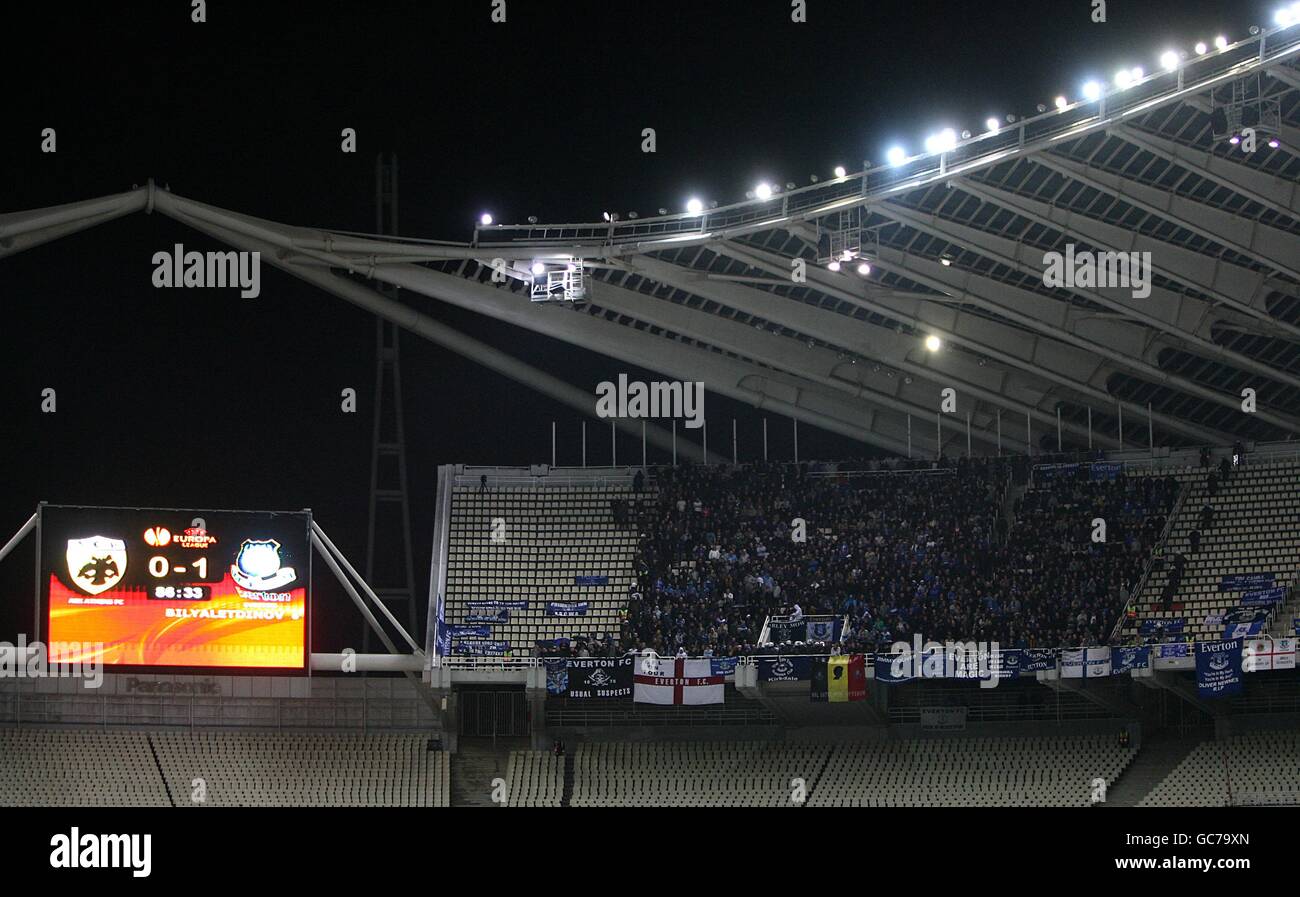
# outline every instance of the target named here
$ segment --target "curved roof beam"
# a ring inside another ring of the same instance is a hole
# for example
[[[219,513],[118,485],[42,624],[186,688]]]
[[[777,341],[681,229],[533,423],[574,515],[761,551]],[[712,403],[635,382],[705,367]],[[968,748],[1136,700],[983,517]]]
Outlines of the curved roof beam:
[[[1151,252],[1154,271],[1171,282],[1181,283],[1197,292],[1219,301],[1223,306],[1217,313],[1232,309],[1256,322],[1254,326],[1238,324],[1246,329],[1266,331],[1270,334],[1293,339],[1300,337],[1300,327],[1271,316],[1262,305],[1262,285],[1269,280],[1267,275],[1240,266],[1223,264],[1214,259],[1180,246],[1151,238],[1134,230],[1120,227],[1038,199],[1027,197],[990,183],[963,178],[955,181],[963,191],[1042,226],[1066,234],[1076,234],[1093,247],[1103,251]],[[1185,307],[1175,315],[1178,320],[1190,322],[1199,317]],[[1191,297],[1172,294],[1181,302],[1196,301]],[[1160,264],[1158,260],[1171,260],[1175,264]]]
[[[912,341],[870,323],[782,296],[778,293],[733,283],[709,279],[706,272],[646,256],[624,262],[626,268],[657,282],[796,331],[849,352],[877,360],[930,384],[935,388],[931,398],[937,400],[939,388],[954,387],[959,397],[969,395],[983,402],[1020,414],[1030,414],[1042,424],[1055,426],[1055,417],[1037,406],[1050,397],[1046,391],[1036,393],[1033,401],[1021,401],[1005,393],[1006,382],[981,384],[970,378],[982,375],[988,381],[1002,380],[996,370],[965,364],[959,353],[947,352],[931,355],[926,365],[912,360],[909,345]],[[1087,438],[1087,430],[1067,422],[1063,428],[1073,436]],[[1108,445],[1112,440],[1094,432],[1093,438]],[[953,370],[960,367],[973,368],[963,373]]]
[[[1099,290],[1079,287],[1069,288],[1069,292],[1122,315],[1128,320],[1139,322],[1152,332],[1168,335],[1191,351],[1198,351],[1202,356],[1300,388],[1300,378],[1219,345],[1207,337],[1186,329],[1181,322],[1185,304],[1197,305],[1187,320],[1203,323],[1208,309],[1204,303],[1152,286],[1151,295],[1144,299],[1123,299],[1114,291],[1112,296]],[[974,252],[1022,274],[1041,279],[1044,273],[1041,263],[1032,264],[1022,256],[1029,255],[1041,256],[1043,251],[1020,242],[932,214],[928,215],[891,204],[875,211],[916,229]],[[1150,340],[1150,335],[1122,321],[1095,320],[1089,327],[1102,345],[1144,347],[1144,354],[1155,354],[1163,347]],[[1044,295],[1012,286],[1017,294],[1032,294],[1043,300],[1057,302],[1064,310],[1063,320],[1068,326],[1071,316],[1086,317],[1087,313]],[[996,283],[1002,283],[975,271],[970,275]]]
[[[908,303],[865,299],[839,285],[851,282],[848,277],[808,266],[809,285],[830,296],[837,297],[979,353],[1010,367],[1091,398],[1099,409],[1117,406],[1136,416],[1146,413],[1146,407],[1116,398],[1092,381],[1104,383],[1110,374],[1090,353],[1051,341],[1049,345],[1037,336],[1002,322],[977,316],[953,306],[941,307],[934,303]],[[719,243],[716,251],[778,276],[788,276],[789,260],[754,248],[731,243]],[[1199,443],[1231,442],[1232,435],[1159,413],[1154,418],[1163,429],[1182,434]],[[881,267],[891,267],[919,283],[927,278],[905,268],[906,255],[895,250],[886,250],[874,262]],[[933,288],[953,290],[932,280]]]

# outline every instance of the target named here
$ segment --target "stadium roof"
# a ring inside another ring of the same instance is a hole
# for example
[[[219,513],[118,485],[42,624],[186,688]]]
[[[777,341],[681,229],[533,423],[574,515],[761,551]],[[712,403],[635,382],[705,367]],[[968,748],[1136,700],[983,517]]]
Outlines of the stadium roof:
[[[934,453],[941,390],[956,390],[957,413],[943,419],[943,446],[948,455],[966,451],[968,414],[973,452],[1056,448],[1058,418],[1065,447],[1145,445],[1149,418],[1158,445],[1287,439],[1300,429],[1300,28],[1279,28],[1202,52],[1079,101],[966,138],[949,135],[938,151],[732,204],[659,217],[570,224],[483,225],[468,245],[328,231],[255,219],[144,186],[104,199],[0,216],[0,257],[133,211],[155,209],[240,249],[260,250],[271,263],[591,414],[593,397],[431,321],[414,301],[397,302],[365,287],[372,280],[508,322],[618,359],[894,452]],[[1072,252],[1150,252],[1150,294],[1129,287],[1046,286],[1044,254]],[[534,281],[576,265],[590,278],[580,301],[530,302]],[[1259,136],[1253,153],[1226,139],[1254,122]],[[1258,411],[1242,413],[1242,389],[1257,390]]]

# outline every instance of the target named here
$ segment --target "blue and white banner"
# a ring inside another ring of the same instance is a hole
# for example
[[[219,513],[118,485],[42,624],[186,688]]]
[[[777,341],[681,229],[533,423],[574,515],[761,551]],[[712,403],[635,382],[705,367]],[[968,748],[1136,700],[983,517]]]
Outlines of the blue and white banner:
[[[469,623],[503,624],[509,622],[509,618],[510,612],[504,608],[494,613],[467,613],[464,620]]]
[[[1107,677],[1112,674],[1112,668],[1111,651],[1109,647],[1087,647],[1085,651],[1085,660],[1086,678],[1094,678]]]
[[[1024,656],[1025,652],[1019,649],[1006,649],[997,651],[994,657],[993,666],[994,678],[1001,679],[1018,679],[1024,664]]]
[[[494,613],[500,610],[527,610],[530,603],[526,600],[472,600],[467,602],[468,610],[473,613]]]
[[[1185,617],[1176,619],[1148,619],[1141,622],[1138,629],[1140,635],[1144,637],[1157,636],[1168,636],[1179,635],[1184,631],[1186,624]]]
[[[1192,657],[1192,645],[1185,643],[1177,643],[1175,644],[1165,644],[1157,646],[1157,655],[1158,659]]]
[[[710,658],[711,662],[711,674],[714,676],[722,676],[727,679],[734,679],[735,670],[739,659],[735,657],[727,657],[725,658]]]
[[[551,695],[564,695],[568,688],[568,670],[566,658],[545,658],[543,664],[546,671],[547,693]]]
[[[571,617],[586,616],[588,612],[588,602],[547,602],[545,606],[545,616]]]
[[[1027,673],[1056,669],[1056,655],[1053,649],[1032,648],[1023,650],[1022,665],[1022,671]]]
[[[574,585],[586,585],[591,586],[608,584],[608,576],[598,575],[591,576],[575,576],[574,581]]]
[[[830,619],[807,619],[806,624],[806,640],[812,642],[834,642],[836,638],[836,620]]]
[[[900,684],[911,681],[914,677],[916,658],[911,653],[894,655],[880,654],[875,655],[875,678],[878,683],[887,684]]]
[[[447,626],[448,637],[454,640],[467,639],[490,639],[492,634],[491,627],[482,625],[462,625],[452,624]]]
[[[1198,690],[1201,697],[1224,697],[1239,694],[1242,689],[1242,643],[1240,638],[1218,642],[1201,642],[1196,644],[1196,669]]]
[[[1262,573],[1260,574],[1234,574],[1222,576],[1218,591],[1262,590],[1274,588],[1275,575],[1271,573]]]
[[[1111,668],[1112,674],[1117,675],[1137,669],[1148,669],[1150,665],[1150,648],[1146,646],[1138,646],[1134,647],[1116,647],[1111,650]]]
[[[1239,606],[1243,608],[1260,607],[1268,607],[1283,600],[1287,591],[1287,587],[1275,587],[1275,588],[1244,593],[1238,601]]]
[[[454,653],[459,654],[486,656],[502,656],[509,653],[510,649],[509,641],[465,641],[463,642],[453,642],[452,649]]]
[[[450,639],[445,622],[444,609],[444,598],[440,593],[437,598],[436,609],[435,638],[435,650],[440,657],[450,654],[451,646]]]
[[[1085,649],[1062,649],[1060,653],[1061,669],[1061,678],[1084,678],[1085,672]]]
[[[760,657],[756,660],[759,681],[768,682],[791,681],[808,681],[811,677],[811,664],[812,658],[805,656],[775,656],[773,657]]]
[[[1265,624],[1265,620],[1254,620],[1254,621],[1238,623],[1227,623],[1224,628],[1223,639],[1238,639],[1256,635],[1264,631]]]

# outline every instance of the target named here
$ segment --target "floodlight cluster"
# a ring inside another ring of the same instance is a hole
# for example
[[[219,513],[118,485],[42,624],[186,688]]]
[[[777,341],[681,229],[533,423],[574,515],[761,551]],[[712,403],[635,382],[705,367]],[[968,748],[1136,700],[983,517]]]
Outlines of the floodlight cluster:
[[[1197,41],[1190,53],[1172,48],[1163,49],[1158,58],[1160,70],[1165,73],[1175,73],[1190,60],[1211,54],[1211,45],[1205,41]],[[924,155],[941,155],[955,151],[959,142],[959,135],[953,127],[944,127],[923,139]],[[1118,70],[1112,78],[1112,92],[1128,90],[1141,83],[1148,77],[1142,66],[1130,66]],[[1300,0],[1295,0],[1274,12],[1273,21],[1278,28],[1285,29],[1300,25]],[[1107,95],[1107,86],[1097,79],[1089,79],[1080,86],[1081,103],[1096,103]],[[901,167],[915,158],[904,145],[896,144],[887,148],[884,155],[887,167]],[[747,193],[747,198],[767,201],[780,192],[781,185],[762,181]],[[685,212],[693,216],[702,216],[705,210],[705,202],[697,197],[690,197],[685,204]],[[983,137],[999,134],[1003,121],[995,115],[985,119]],[[1052,105],[1059,111],[1066,111],[1074,105],[1068,95],[1062,94],[1055,97]],[[1231,46],[1227,37],[1221,34],[1212,39],[1213,51],[1222,53]],[[833,168],[834,179],[844,179],[850,175],[842,164]],[[492,214],[485,212],[479,218],[480,225],[486,227],[493,223]],[[607,223],[618,222],[618,214],[605,212],[602,217]],[[1281,142],[1273,136],[1266,144],[1271,148],[1277,149]],[[869,266],[864,263],[857,267],[860,274],[869,273]],[[827,266],[834,270],[840,270],[840,260],[834,260]],[[960,140],[971,139],[971,131],[961,131]],[[1009,125],[1017,120],[1016,115],[1006,115],[1005,120]],[[1240,143],[1240,136],[1234,135],[1230,141],[1235,145]],[[796,185],[791,181],[785,185],[785,189],[795,189]],[[1250,33],[1256,36],[1261,29],[1252,26]],[[1044,113],[1048,107],[1040,103],[1037,110]],[[819,182],[819,176],[814,175],[809,178],[814,184]],[[717,201],[711,201],[708,208],[717,208]],[[667,209],[659,209],[659,215],[669,214]],[[629,218],[637,218],[636,213],[629,213]],[[529,217],[530,223],[535,223],[535,218]]]

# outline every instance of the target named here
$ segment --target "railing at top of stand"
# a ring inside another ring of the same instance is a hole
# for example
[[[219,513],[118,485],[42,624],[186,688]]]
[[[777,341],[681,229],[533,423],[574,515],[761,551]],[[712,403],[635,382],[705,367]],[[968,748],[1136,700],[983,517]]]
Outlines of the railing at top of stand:
[[[1151,456],[1148,452],[1138,458],[1116,458],[1114,452],[1106,453],[1104,457],[1098,458],[1095,453],[1080,453],[1075,456],[1076,460],[1071,460],[1033,464],[1029,487],[1035,488],[1038,471],[1096,464],[1119,464],[1126,476],[1145,473],[1157,473],[1167,470],[1197,466],[1199,462],[1199,448],[1177,449],[1166,456]],[[1248,467],[1265,463],[1290,461],[1300,463],[1300,443],[1288,441],[1282,442],[1252,443],[1244,454],[1241,466]],[[1230,455],[1232,446],[1211,446],[1212,454]]]
[[[540,666],[544,658],[536,657],[496,657],[465,655],[450,655],[434,658],[432,666],[468,670],[519,670]]]
[[[760,199],[747,200],[693,214],[689,213],[604,222],[521,225],[495,224],[475,228],[473,245],[495,246],[513,243],[585,245],[598,247],[656,241],[663,243],[710,237],[738,229],[771,226],[793,219],[817,217],[857,206],[867,199],[890,196],[963,174],[972,169],[1023,155],[1128,119],[1181,96],[1201,93],[1217,85],[1256,71],[1264,64],[1279,62],[1300,48],[1300,37],[1279,28],[1265,29],[1239,42],[1185,60],[1173,72],[1160,68],[1122,89],[1107,88],[1098,99],[1080,101],[959,141],[948,151],[918,155],[895,165],[887,164]]]

